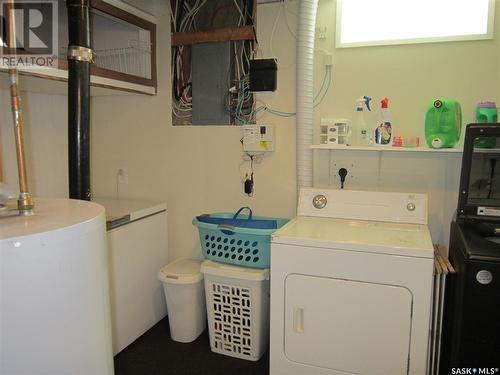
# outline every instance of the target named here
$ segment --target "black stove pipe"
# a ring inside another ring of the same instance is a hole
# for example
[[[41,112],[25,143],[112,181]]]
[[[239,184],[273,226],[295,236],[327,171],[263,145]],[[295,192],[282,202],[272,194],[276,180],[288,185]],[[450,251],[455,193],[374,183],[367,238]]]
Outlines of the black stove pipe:
[[[91,200],[90,181],[90,66],[92,59],[90,28],[90,0],[67,0],[69,41],[68,50],[68,154],[69,176],[69,198],[87,200]]]

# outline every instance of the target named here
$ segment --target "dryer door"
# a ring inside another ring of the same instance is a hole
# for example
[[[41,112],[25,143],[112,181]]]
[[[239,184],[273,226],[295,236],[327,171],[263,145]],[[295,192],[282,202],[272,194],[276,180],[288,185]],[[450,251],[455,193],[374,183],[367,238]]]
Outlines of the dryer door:
[[[289,360],[304,364],[342,372],[342,374],[385,375],[407,374],[410,340],[412,301],[412,296],[409,290],[402,287],[354,281],[292,274],[287,277],[285,290],[285,329],[284,351]]]

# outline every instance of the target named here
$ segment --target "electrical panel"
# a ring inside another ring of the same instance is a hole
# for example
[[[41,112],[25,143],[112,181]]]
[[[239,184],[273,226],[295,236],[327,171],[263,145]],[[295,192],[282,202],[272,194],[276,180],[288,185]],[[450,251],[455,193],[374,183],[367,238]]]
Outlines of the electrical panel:
[[[172,44],[171,64],[172,80],[172,124],[177,125],[231,125],[254,124],[256,116],[253,94],[250,90],[250,61],[255,54],[256,42],[253,29],[256,19],[256,0],[248,1],[229,1],[170,0]]]
[[[229,110],[228,93],[230,88],[231,42],[219,42],[217,43],[208,43],[196,44],[192,46],[192,125],[206,125],[227,124],[231,124],[231,118]]]
[[[249,153],[270,152],[275,150],[275,140],[274,125],[268,125],[246,125],[242,126],[243,130],[243,150]]]

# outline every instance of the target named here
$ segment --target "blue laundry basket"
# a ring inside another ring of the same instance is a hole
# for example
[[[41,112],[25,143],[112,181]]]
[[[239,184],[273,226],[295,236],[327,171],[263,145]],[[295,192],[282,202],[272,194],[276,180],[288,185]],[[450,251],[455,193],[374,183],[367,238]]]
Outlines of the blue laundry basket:
[[[200,215],[193,219],[193,225],[198,226],[200,241],[204,256],[209,259],[219,262],[254,268],[268,268],[270,265],[270,238],[272,233],[286,223],[288,219],[257,216],[253,216],[251,210],[247,207],[243,207],[235,213],[214,213],[207,215]],[[248,215],[240,214],[245,208],[249,211]]]

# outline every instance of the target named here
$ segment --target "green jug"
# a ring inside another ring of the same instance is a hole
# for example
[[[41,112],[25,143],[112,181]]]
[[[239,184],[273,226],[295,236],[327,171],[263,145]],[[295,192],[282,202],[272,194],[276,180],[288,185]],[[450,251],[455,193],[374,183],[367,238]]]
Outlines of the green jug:
[[[461,131],[462,123],[461,106],[456,100],[448,99],[435,99],[428,106],[425,118],[425,136],[427,144],[431,148],[451,148],[455,146],[459,140]]]

